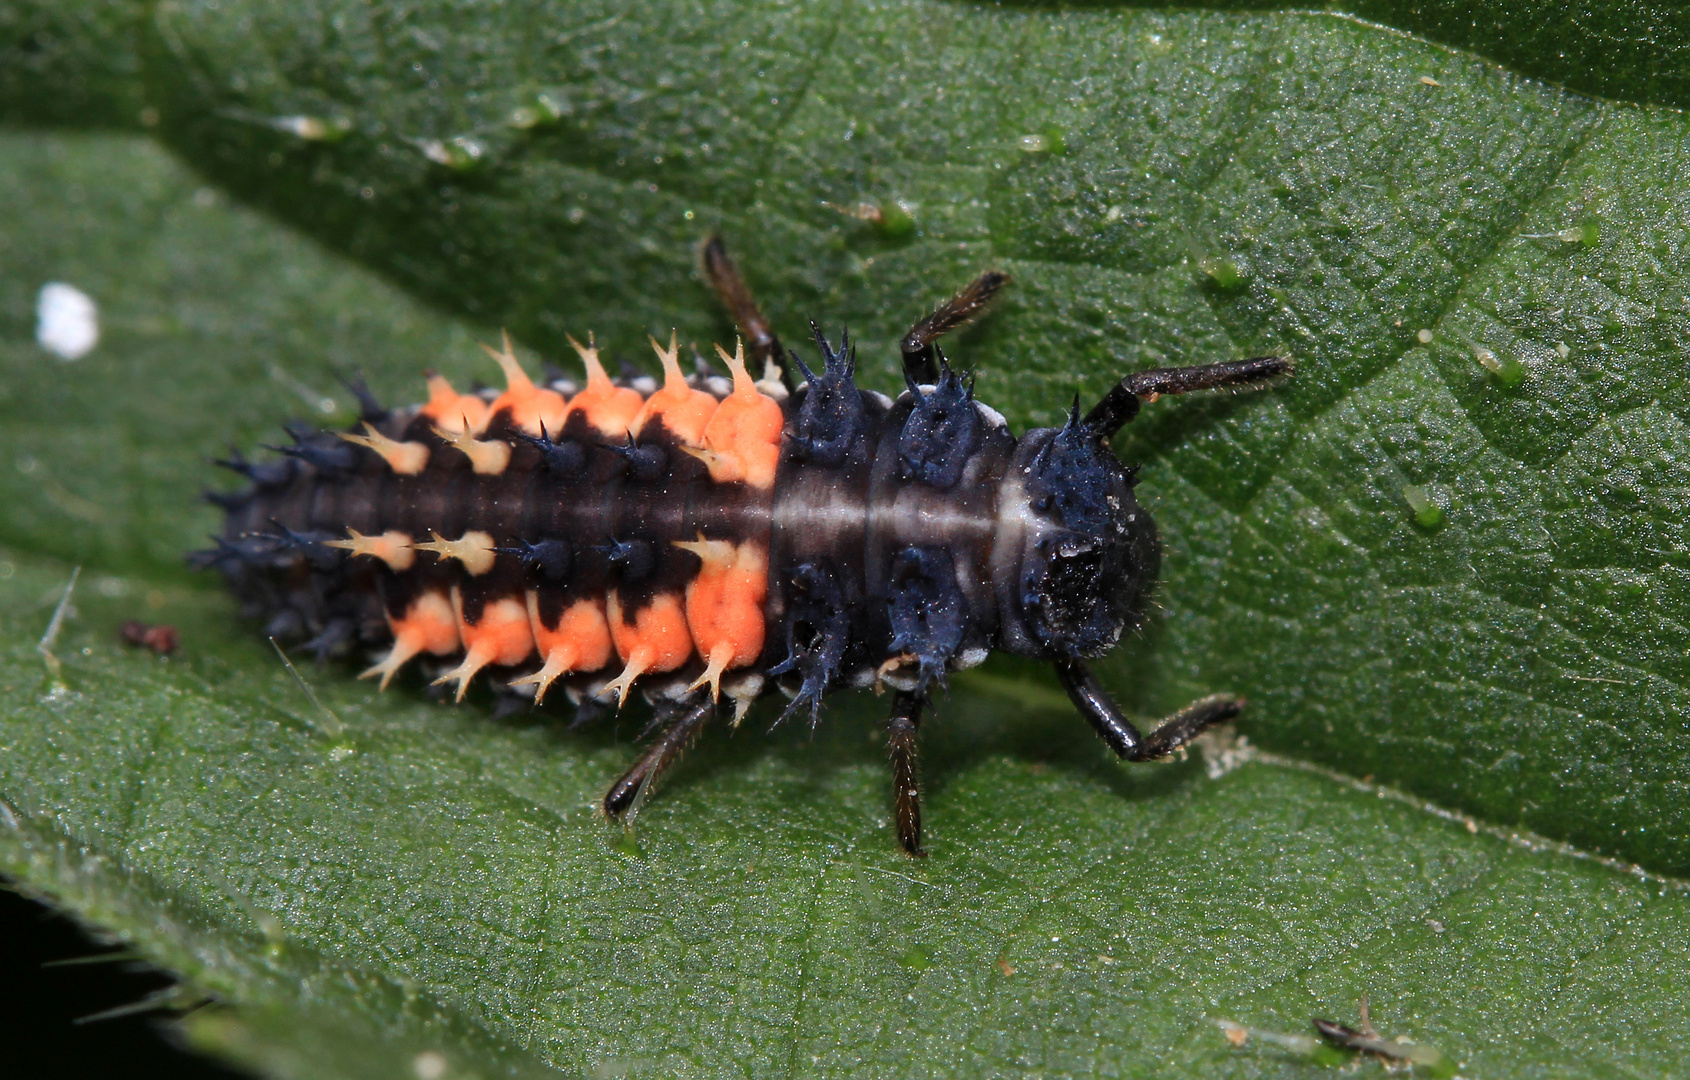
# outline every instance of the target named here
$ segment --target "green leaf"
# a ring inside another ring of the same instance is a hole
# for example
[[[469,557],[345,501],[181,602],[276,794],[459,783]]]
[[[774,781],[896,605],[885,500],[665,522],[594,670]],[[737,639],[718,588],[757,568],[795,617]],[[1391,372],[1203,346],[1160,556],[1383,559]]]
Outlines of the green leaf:
[[[170,144],[221,182],[436,301],[514,332],[551,357],[571,330],[631,344],[672,325],[699,342],[732,334],[692,267],[694,244],[711,227],[725,233],[787,340],[802,341],[805,317],[849,325],[861,341],[892,343],[915,313],[989,263],[1013,271],[1018,285],[994,317],[952,348],[1016,424],[1055,422],[1076,390],[1092,398],[1124,369],[1284,350],[1298,358],[1297,378],[1270,394],[1158,405],[1122,443],[1166,536],[1165,615],[1113,667],[1113,683],[1144,713],[1165,713],[1202,694],[1232,688],[1256,701],[1250,730],[1269,745],[1671,873],[1690,869],[1690,740],[1680,688],[1690,668],[1678,596],[1687,569],[1675,455],[1686,410],[1677,361],[1690,328],[1678,237],[1686,125],[1679,113],[1602,104],[1534,83],[1484,61],[1346,20],[1317,15],[1040,11],[897,3],[851,19],[830,8],[734,3],[702,10],[581,4],[537,22],[448,5],[399,14],[355,4],[323,17],[242,2],[161,9],[149,27],[150,72]],[[348,124],[343,140],[304,139],[277,129],[302,116]],[[879,346],[863,359],[869,382],[897,387],[894,350]],[[891,237],[861,207],[897,206],[914,228]],[[542,97],[560,119],[512,125]],[[473,169],[446,149],[474,145]]]
[[[157,118],[146,110],[141,58],[136,45],[149,4],[142,0],[8,0],[0,9],[0,122],[85,127],[135,127]]]
[[[1351,1023],[1365,994],[1381,1031],[1434,1046],[1465,1075],[1680,1074],[1679,979],[1689,947],[1683,886],[1512,833],[1520,825],[1671,873],[1690,865],[1685,779],[1683,477],[1682,116],[1573,97],[1464,54],[1326,16],[940,6],[635,8],[267,7],[224,1],[152,7],[134,25],[139,83],[93,78],[96,35],[62,51],[53,78],[98,88],[82,117],[19,110],[20,81],[0,82],[9,118],[115,124],[142,100],[170,145],[205,175],[468,323],[440,314],[226,198],[133,138],[0,136],[0,869],[115,930],[232,1007],[195,1015],[195,1039],[280,1075],[544,1074],[1307,1074],[1310,1016]],[[640,723],[571,734],[537,717],[500,721],[307,669],[319,709],[214,587],[178,561],[217,520],[192,500],[214,453],[267,440],[287,415],[348,416],[334,372],[361,366],[386,399],[413,397],[420,368],[483,375],[474,342],[506,324],[547,358],[570,330],[628,346],[674,322],[700,343],[732,334],[691,270],[691,245],[712,226],[723,229],[780,329],[795,341],[808,314],[853,327],[871,386],[895,387],[893,340],[911,316],[989,262],[1017,275],[1007,303],[951,349],[1017,425],[1055,420],[1075,388],[1095,396],[1122,370],[1284,348],[1298,356],[1298,377],[1268,394],[1154,405],[1121,443],[1166,534],[1163,612],[1106,672],[1118,693],[1149,715],[1221,688],[1252,698],[1249,738],[1280,751],[1211,780],[1197,764],[1121,769],[1098,748],[1047,683],[1011,664],[959,683],[925,738],[933,858],[916,866],[892,850],[875,700],[841,697],[814,745],[797,732],[709,737],[625,837],[592,811]],[[35,290],[51,279],[77,284],[101,304],[102,345],[69,364],[33,344]],[[115,627],[129,617],[178,626],[184,648],[168,661],[119,645]],[[1663,100],[1683,68],[1669,61],[1602,74],[1639,101]],[[85,567],[55,653],[62,689],[35,648],[75,563]],[[1374,776],[1456,809],[1454,815],[1343,777]],[[1507,13],[1518,43],[1543,41],[1541,12]],[[1218,1020],[1294,1039],[1229,1044]],[[1547,49],[1519,67],[1554,75]]]

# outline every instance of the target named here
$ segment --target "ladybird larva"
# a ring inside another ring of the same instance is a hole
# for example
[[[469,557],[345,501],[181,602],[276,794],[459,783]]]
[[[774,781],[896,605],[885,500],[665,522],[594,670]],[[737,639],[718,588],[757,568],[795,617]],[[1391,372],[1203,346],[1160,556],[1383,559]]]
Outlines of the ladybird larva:
[[[384,648],[363,676],[387,682],[419,656],[451,665],[438,677],[460,700],[475,676],[491,668],[504,692],[621,704],[636,687],[659,709],[658,735],[603,800],[608,816],[623,818],[722,706],[738,721],[760,695],[778,688],[790,699],[780,719],[807,712],[815,724],[822,697],[836,688],[887,685],[894,690],[888,733],[899,844],[911,855],[923,855],[914,741],[933,686],[997,650],[1050,660],[1077,708],[1122,759],[1166,756],[1210,725],[1239,714],[1242,700],[1208,696],[1142,736],[1085,667],[1141,622],[1160,562],[1156,528],[1134,497],[1134,474],[1114,456],[1109,439],[1158,395],[1260,384],[1292,371],[1284,356],[1131,373],[1088,412],[1016,437],[937,350],[936,339],[979,314],[1009,279],[989,271],[912,327],[901,343],[906,390],[895,400],[855,385],[855,345],[816,333],[817,368],[781,347],[716,237],[704,245],[704,267],[750,345],[719,354],[732,379],[683,372],[674,343],[651,342],[663,367],[663,381],[612,379],[592,342],[572,342],[585,369],[585,382],[533,383],[509,348],[487,350],[506,376],[503,393],[462,393],[432,374],[425,404],[384,410],[357,384],[363,414],[355,430],[327,433],[297,429],[277,460],[222,462],[251,481],[246,490],[210,496],[228,514],[222,536],[194,561],[218,568],[271,636],[300,640],[321,656]]]

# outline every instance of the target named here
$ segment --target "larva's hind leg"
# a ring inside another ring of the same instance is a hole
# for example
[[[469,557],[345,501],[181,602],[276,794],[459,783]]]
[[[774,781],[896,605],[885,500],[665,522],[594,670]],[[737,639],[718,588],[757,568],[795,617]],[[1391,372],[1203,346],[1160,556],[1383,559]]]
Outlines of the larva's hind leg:
[[[1186,367],[1154,369],[1129,374],[1113,387],[1085,416],[1085,424],[1107,439],[1137,415],[1142,400],[1215,388],[1260,386],[1277,377],[1289,375],[1294,371],[1290,357],[1270,355],[1247,359]]]
[[[893,778],[895,815],[900,846],[912,857],[923,857],[920,800],[916,754],[916,738],[925,699],[923,695],[901,691],[896,693],[888,721],[888,749]]]
[[[1011,279],[1007,272],[985,271],[960,291],[913,325],[900,342],[906,380],[912,384],[931,384],[938,378],[937,356],[934,342],[945,333],[963,326],[980,314]]]
[[[1209,726],[1240,716],[1245,703],[1242,699],[1225,695],[1214,695],[1201,699],[1165,720],[1147,736],[1141,734],[1133,723],[1124,715],[1084,664],[1076,660],[1058,660],[1054,668],[1075,706],[1116,754],[1125,760],[1142,761],[1163,757],[1184,746]]]
[[[744,335],[750,370],[755,378],[763,378],[768,364],[773,363],[779,371],[781,382],[789,392],[795,389],[788,367],[786,352],[779,339],[762,314],[736,265],[728,254],[720,235],[711,235],[702,247],[701,258],[704,273],[728,310],[731,317]]]
[[[670,718],[655,741],[647,748],[638,760],[607,792],[603,805],[608,817],[619,821],[636,810],[660,775],[695,741],[714,711],[714,704],[707,695],[700,695],[699,701],[682,705]]]

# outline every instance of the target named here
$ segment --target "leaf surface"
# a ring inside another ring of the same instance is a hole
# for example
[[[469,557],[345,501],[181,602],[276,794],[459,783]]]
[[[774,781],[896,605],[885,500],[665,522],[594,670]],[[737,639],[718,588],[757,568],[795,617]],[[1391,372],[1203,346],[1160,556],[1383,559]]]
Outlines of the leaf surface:
[[[582,6],[498,18],[452,5],[395,11],[355,5],[318,16],[238,3],[161,10],[148,45],[167,140],[228,186],[454,310],[511,328],[547,356],[565,356],[564,334],[589,330],[627,350],[670,325],[701,343],[731,335],[691,265],[698,237],[721,229],[788,341],[813,317],[854,330],[870,385],[897,387],[893,343],[916,314],[988,264],[1011,270],[1018,284],[998,313],[951,348],[1017,426],[1056,422],[1076,390],[1091,399],[1126,369],[1277,351],[1297,357],[1298,376],[1273,393],[1158,405],[1122,443],[1166,536],[1165,614],[1113,669],[1115,687],[1144,713],[1163,713],[1220,688],[1255,699],[1251,730],[1270,745],[1669,872],[1690,868],[1690,747],[1681,694],[1690,661],[1679,608],[1686,568],[1676,450],[1686,413],[1680,358],[1690,322],[1682,265],[1684,120],[1678,113],[1602,104],[1536,83],[1472,57],[1333,16],[992,8],[907,3],[842,10],[749,2],[694,8]],[[344,140],[302,140],[258,121],[305,115],[351,126]],[[542,96],[560,116],[556,123],[512,127]],[[883,225],[894,208],[914,222],[901,236]]]

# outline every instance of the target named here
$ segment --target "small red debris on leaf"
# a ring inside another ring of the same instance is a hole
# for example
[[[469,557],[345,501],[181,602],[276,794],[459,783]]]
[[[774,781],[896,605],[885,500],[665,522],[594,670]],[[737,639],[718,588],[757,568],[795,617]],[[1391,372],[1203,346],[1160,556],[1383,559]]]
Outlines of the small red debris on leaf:
[[[119,627],[120,636],[131,645],[146,648],[161,656],[173,653],[178,647],[178,632],[174,626],[166,624],[155,625],[144,623],[138,620],[128,620]]]

